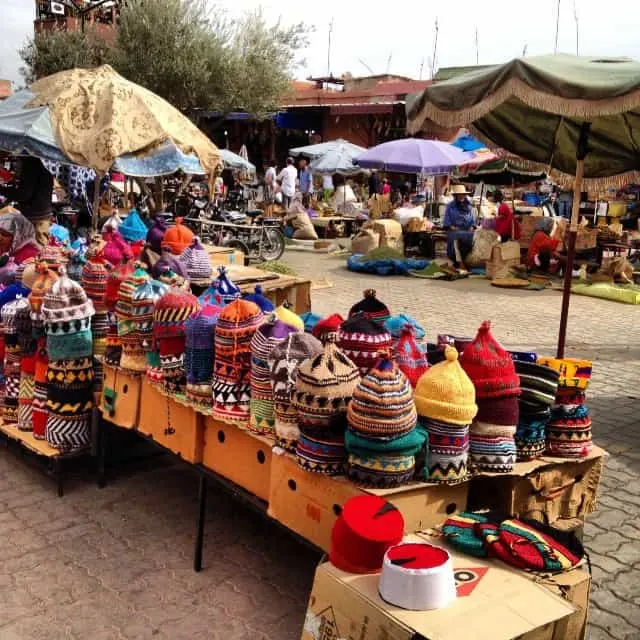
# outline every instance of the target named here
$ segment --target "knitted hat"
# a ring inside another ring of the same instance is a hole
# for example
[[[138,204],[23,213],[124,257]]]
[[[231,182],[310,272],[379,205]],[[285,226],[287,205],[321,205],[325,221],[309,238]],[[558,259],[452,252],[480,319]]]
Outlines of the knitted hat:
[[[135,266],[131,263],[122,263],[115,267],[112,267],[109,262],[106,266],[108,271],[106,291],[105,294],[105,304],[109,310],[114,310],[118,299],[120,286],[135,270]]]
[[[45,434],[48,411],[47,410],[47,384],[48,356],[46,348],[46,339],[40,338],[37,345],[34,378],[34,392],[32,406],[32,417],[34,438],[43,440],[45,438]]]
[[[404,533],[405,523],[401,512],[393,505],[381,497],[372,495],[362,495],[350,498],[344,505],[341,513],[333,526],[331,538],[331,548],[329,558],[332,564],[340,569],[353,573],[375,573],[381,569],[384,555],[388,548],[401,541]]]
[[[303,320],[304,326],[304,332],[311,333],[314,326],[322,319],[321,316],[310,311],[300,314],[301,319]]]
[[[20,384],[18,398],[18,429],[26,431],[32,431],[33,427],[32,420],[32,406],[35,383],[34,378],[36,359],[36,353],[32,353],[28,355],[23,355],[20,366],[21,375],[20,376]]]
[[[163,236],[161,244],[162,248],[167,248],[175,255],[179,255],[190,245],[193,240],[194,236],[193,232],[186,226],[182,224],[182,218],[175,218],[175,225],[167,229]]]
[[[362,376],[368,372],[375,363],[380,351],[391,350],[391,336],[383,326],[359,313],[351,316],[341,326],[338,332],[337,344],[347,357],[351,359],[358,367]]]
[[[180,259],[172,254],[169,250],[165,248],[162,251],[161,257],[154,263],[151,269],[151,272],[154,278],[159,279],[164,272],[169,269],[181,276],[188,279],[186,267],[184,263],[180,261]]]
[[[184,264],[187,275],[192,284],[198,286],[207,287],[211,282],[213,269],[208,252],[201,243],[199,237],[195,236],[190,244],[181,254],[179,260]]]
[[[214,350],[214,335],[217,319],[223,308],[208,305],[191,315],[185,322],[185,354],[184,365],[186,376],[186,393],[188,398],[200,404],[211,405],[211,384],[213,372]]]
[[[535,364],[537,361],[537,354],[533,352],[523,352],[509,351],[510,354],[515,363],[519,363],[517,362],[531,363]]]
[[[300,332],[304,331],[304,322],[297,314],[290,310],[289,302],[286,302],[275,309],[275,313],[278,319],[279,320],[287,324]]]
[[[124,239],[130,242],[137,242],[146,238],[148,232],[147,228],[136,209],[132,209],[119,227],[118,231]]]
[[[549,407],[553,402],[557,393],[558,388],[559,372],[549,367],[539,364],[520,361],[516,361],[515,364],[516,371],[519,376],[522,392],[520,399],[521,405],[534,408],[545,407]]]
[[[477,406],[475,400],[475,389],[471,381],[458,362],[458,352],[452,347],[445,347],[445,361],[431,367],[418,381],[415,391],[415,402],[417,410],[419,416],[450,424],[463,426],[470,424],[477,412]]]
[[[116,231],[111,231],[104,234],[106,242],[103,252],[104,258],[108,261],[115,267],[122,263],[133,259],[133,252],[131,248],[120,234]]]
[[[399,315],[391,317],[384,322],[384,326],[391,335],[395,345],[396,341],[400,338],[403,332],[404,328],[408,325],[412,327],[414,331],[415,340],[420,341],[424,339],[426,335],[424,328],[411,316],[404,314],[399,314]]]
[[[44,321],[49,325],[68,323],[72,321],[90,318],[95,312],[93,304],[80,284],[68,278],[65,267],[59,267],[59,277],[52,285],[45,295],[41,310]]]
[[[273,349],[295,331],[293,327],[279,320],[272,314],[269,319],[256,330],[251,342],[251,375],[250,429],[259,433],[273,434],[275,421],[274,402],[268,361]]]
[[[328,475],[343,475],[344,467],[346,460],[346,454],[344,444],[344,434],[315,431],[306,433],[302,429],[296,444],[296,461],[299,467],[306,471]]]
[[[589,455],[593,447],[592,438],[592,420],[588,415],[583,417],[551,419],[546,428],[546,451],[548,455],[569,458],[580,458]]]
[[[390,313],[385,304],[378,300],[374,289],[368,289],[363,292],[363,299],[351,307],[348,316],[350,318],[355,315],[362,313],[367,318],[381,325],[385,323],[386,320],[390,318]]]
[[[160,216],[155,218],[154,223],[147,233],[146,238],[147,243],[150,245],[151,249],[157,253],[161,253],[161,245],[164,235],[168,228],[167,223],[164,217]]]
[[[37,277],[36,266],[38,262],[35,257],[31,257],[19,264],[16,271],[16,282],[23,284],[31,290],[36,277]]]
[[[254,292],[249,294],[243,295],[244,299],[248,300],[258,305],[265,314],[272,312],[275,308],[275,305],[265,296],[264,296],[262,287],[258,284],[255,288]]]
[[[25,309],[28,313],[30,309],[30,304],[28,298],[24,297],[18,293],[13,300],[10,300],[4,303],[0,309],[0,319],[2,332],[6,335],[13,335],[17,333],[16,318],[20,311]]]
[[[170,287],[177,288],[187,292],[191,291],[190,281],[172,270],[168,268],[158,274],[156,278],[158,281]]]
[[[58,277],[56,273],[48,268],[47,263],[41,262],[37,264],[36,271],[37,274],[33,284],[29,298],[33,313],[38,316],[46,293],[51,287]]]
[[[490,321],[485,321],[481,325],[473,342],[465,349],[460,358],[460,364],[474,384],[477,399],[504,397],[520,395],[520,384],[511,355],[494,338],[490,330]]]
[[[67,264],[68,258],[63,248],[59,245],[55,244],[50,241],[50,243],[43,247],[40,253],[39,259],[47,264],[51,268],[56,269],[61,266]]]
[[[211,287],[204,292],[200,297],[202,304],[217,304],[220,299],[222,304],[226,305],[236,299],[241,297],[241,290],[232,282],[228,276],[228,272],[225,266],[222,265],[218,267],[218,276],[213,283]]]
[[[584,360],[568,358],[559,359],[548,357],[539,357],[537,364],[550,367],[559,373],[558,386],[574,388],[583,390],[587,388],[591,379],[592,371],[592,362],[588,360]]]
[[[228,304],[219,315],[215,331],[215,356],[212,387],[213,393],[213,413],[218,419],[248,427],[249,419],[251,354],[251,341],[256,330],[265,319],[257,304],[241,299],[235,299]]]
[[[297,412],[292,402],[292,397],[295,390],[298,368],[305,360],[315,357],[323,351],[322,345],[317,338],[311,335],[302,333],[290,333],[283,341],[274,347],[270,354],[268,362],[269,366],[274,403],[275,417],[275,430],[278,444],[289,451],[295,451],[295,445],[300,434],[297,418]]]
[[[518,424],[519,414],[519,398],[513,397],[498,398],[492,399],[477,399],[478,411],[476,417],[476,421],[499,425],[512,426]]]
[[[347,409],[347,421],[350,429],[365,437],[374,438],[392,439],[406,434],[416,426],[417,416],[411,387],[408,380],[388,355],[383,355],[369,372],[362,378],[357,386]]]
[[[455,425],[448,423],[440,422],[430,419],[421,419],[421,423],[428,434],[429,455],[427,460],[428,476],[428,482],[447,484],[456,484],[468,480],[469,425]]]
[[[410,324],[405,324],[399,336],[392,349],[392,354],[401,371],[405,374],[413,389],[422,375],[427,371],[429,367],[426,355],[417,345],[414,326]]]
[[[517,461],[525,461],[538,458],[543,455],[545,448],[547,419],[530,419],[525,416],[521,416],[514,436],[516,448],[516,457]]]
[[[346,414],[347,406],[360,379],[357,367],[336,345],[331,338],[325,345],[322,353],[306,361],[299,366],[293,403],[298,413],[299,425],[302,432],[306,428],[317,428],[337,432],[343,431],[346,424]]]
[[[344,320],[344,318],[339,314],[333,314],[318,321],[314,326],[311,333],[322,342],[326,342],[329,334],[333,333],[337,333]]]
[[[470,426],[469,459],[470,465],[474,470],[495,473],[510,473],[513,469],[516,459],[516,447],[514,438],[517,426],[497,425],[476,421]]]
[[[89,258],[83,267],[81,281],[82,285],[86,292],[88,297],[92,300],[97,310],[105,308],[105,300],[107,288],[107,280],[109,275],[109,271],[106,260],[100,255]]]

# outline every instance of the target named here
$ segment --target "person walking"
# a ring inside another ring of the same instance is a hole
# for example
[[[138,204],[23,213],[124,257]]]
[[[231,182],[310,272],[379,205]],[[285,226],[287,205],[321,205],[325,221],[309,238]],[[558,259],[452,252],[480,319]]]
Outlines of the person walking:
[[[297,175],[297,171],[295,167],[293,158],[288,157],[286,161],[286,165],[277,178],[281,181],[281,190],[283,198],[283,205],[287,210],[291,204],[292,199],[295,194]]]

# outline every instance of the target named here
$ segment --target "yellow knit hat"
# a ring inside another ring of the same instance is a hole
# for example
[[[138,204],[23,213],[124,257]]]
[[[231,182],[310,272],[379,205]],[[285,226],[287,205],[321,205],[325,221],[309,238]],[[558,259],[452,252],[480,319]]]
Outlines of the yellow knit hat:
[[[277,319],[293,327],[299,331],[304,332],[304,321],[295,313],[288,308],[288,304],[286,302],[275,309],[275,312]]]
[[[477,407],[475,399],[475,387],[458,362],[458,353],[455,348],[447,346],[445,350],[445,360],[428,369],[418,380],[415,390],[415,402],[417,410],[419,416],[442,422],[458,425],[467,425],[471,423],[477,412]]]

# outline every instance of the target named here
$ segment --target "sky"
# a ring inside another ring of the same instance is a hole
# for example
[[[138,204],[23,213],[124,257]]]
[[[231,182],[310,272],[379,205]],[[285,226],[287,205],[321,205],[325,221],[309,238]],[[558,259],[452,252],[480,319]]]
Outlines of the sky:
[[[476,31],[478,35],[477,58],[480,64],[500,63],[522,55],[525,48],[527,56],[552,53],[554,49],[558,0],[483,0],[463,0],[436,2],[405,0],[396,6],[392,3],[358,2],[354,0],[322,0],[318,2],[253,2],[249,0],[221,0],[210,3],[234,16],[261,5],[269,21],[282,20],[285,24],[303,21],[316,27],[309,47],[303,54],[307,65],[295,71],[298,77],[324,75],[329,71],[338,76],[347,71],[355,76],[390,72],[415,78],[429,79],[434,47],[434,26],[437,18],[439,28],[435,68],[476,64]],[[576,26],[574,8],[578,16],[580,54],[596,56],[627,56],[640,59],[640,13],[634,0],[560,0],[558,51],[576,53]],[[32,33],[35,1],[31,0],[0,0],[4,18],[0,27],[0,77],[20,82],[18,49]],[[327,59],[329,24],[333,24],[329,65]]]

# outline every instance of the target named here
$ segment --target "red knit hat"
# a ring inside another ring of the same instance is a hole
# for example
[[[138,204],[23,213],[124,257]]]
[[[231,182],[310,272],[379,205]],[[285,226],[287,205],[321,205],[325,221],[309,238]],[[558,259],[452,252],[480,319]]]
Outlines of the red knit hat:
[[[333,314],[316,323],[312,330],[312,335],[323,342],[326,340],[326,336],[330,333],[337,333],[340,326],[344,322],[344,318],[339,314]]]
[[[477,399],[517,396],[521,393],[519,377],[516,372],[514,363],[509,352],[504,349],[493,336],[490,330],[490,321],[483,321],[473,342],[464,350],[459,359],[461,365],[475,386]]]
[[[411,324],[407,323],[401,330],[400,336],[392,351],[393,357],[400,369],[408,379],[414,390],[420,377],[427,371],[429,367],[426,355],[419,348],[415,338],[415,329]]]
[[[382,497],[371,495],[363,495],[350,498],[345,504],[342,511],[333,528],[330,561],[338,568],[353,573],[374,573],[381,569],[384,556],[388,548],[400,542],[403,536],[405,523],[402,515],[398,509]]]

